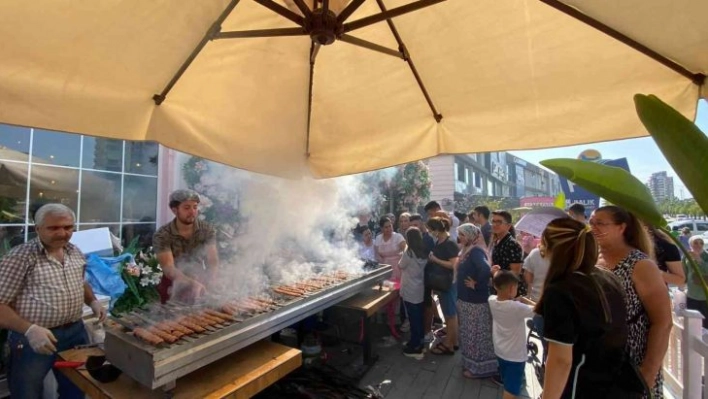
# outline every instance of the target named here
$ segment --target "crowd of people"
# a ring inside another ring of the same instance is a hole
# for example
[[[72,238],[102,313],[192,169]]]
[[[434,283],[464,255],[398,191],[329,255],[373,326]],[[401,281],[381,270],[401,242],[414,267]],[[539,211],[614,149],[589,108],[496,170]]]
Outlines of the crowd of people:
[[[394,279],[399,279],[404,331],[410,329],[410,337],[403,347],[403,355],[418,359],[429,355],[448,356],[460,351],[463,377],[471,379],[492,378],[504,387],[504,398],[518,397],[525,385],[524,369],[528,358],[526,319],[531,319],[536,333],[542,337],[545,366],[543,398],[580,398],[663,397],[662,365],[672,324],[670,285],[687,288],[687,306],[708,315],[700,279],[681,257],[679,250],[662,232],[641,222],[631,212],[616,206],[603,206],[586,215],[583,205],[575,204],[567,210],[567,216],[550,221],[540,238],[515,231],[511,213],[478,205],[467,214],[443,211],[439,204],[433,201],[425,206],[426,222],[420,214],[406,213],[382,217],[379,224],[383,233],[372,239],[371,228],[361,222],[359,228],[363,237],[361,256],[394,266]],[[700,237],[692,237],[687,244],[702,273],[708,275],[708,257]],[[442,313],[443,327],[435,323],[436,299]]]
[[[708,316],[708,308],[701,280],[708,279],[708,258],[701,236],[686,237],[690,258],[681,258],[678,248],[660,230],[642,223],[631,212],[616,206],[599,207],[588,216],[578,203],[570,207],[567,216],[550,221],[539,238],[515,230],[511,213],[478,205],[467,214],[447,212],[434,200],[424,206],[425,216],[415,213],[389,214],[374,223],[363,216],[355,230],[361,258],[391,265],[393,283],[399,287],[402,301],[387,308],[390,321],[399,315],[401,332],[411,332],[402,354],[414,358],[460,354],[464,379],[492,378],[504,387],[504,398],[518,397],[525,385],[524,370],[527,359],[526,320],[532,319],[535,332],[543,339],[545,370],[543,398],[663,398],[661,368],[673,322],[668,285],[686,286],[687,307]],[[41,382],[56,358],[56,352],[88,341],[81,320],[82,305],[87,304],[101,321],[107,314],[83,279],[84,256],[70,241],[76,220],[74,212],[62,204],[46,204],[33,215],[38,237],[16,247],[0,260],[0,328],[10,330],[9,343],[12,349],[9,379],[10,391],[41,395]],[[219,262],[213,226],[198,220],[199,195],[191,190],[178,190],[170,195],[170,207],[176,218],[158,230],[152,240],[165,276],[159,287],[163,302],[168,295],[198,296],[213,277]],[[57,373],[61,397],[82,397],[82,393],[68,380]],[[687,267],[691,258],[699,268]]]

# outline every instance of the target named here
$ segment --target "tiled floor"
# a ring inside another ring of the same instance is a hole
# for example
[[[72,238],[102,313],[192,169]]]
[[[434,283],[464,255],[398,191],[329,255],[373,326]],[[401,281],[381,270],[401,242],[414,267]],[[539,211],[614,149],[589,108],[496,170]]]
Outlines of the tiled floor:
[[[494,399],[502,397],[502,389],[490,379],[469,380],[462,376],[461,360],[459,352],[452,356],[443,356],[426,353],[424,359],[418,360],[406,357],[402,353],[403,346],[401,342],[393,344],[382,339],[386,334],[385,327],[376,329],[376,340],[375,346],[379,359],[364,376],[359,384],[361,388],[372,386],[376,387],[383,382],[390,381],[381,385],[380,392],[388,399],[414,399],[421,398],[428,399],[437,398],[454,399],[458,398],[473,399]],[[526,374],[527,385],[521,397],[526,398],[538,398],[541,393],[541,389],[534,375],[532,365],[527,363]]]

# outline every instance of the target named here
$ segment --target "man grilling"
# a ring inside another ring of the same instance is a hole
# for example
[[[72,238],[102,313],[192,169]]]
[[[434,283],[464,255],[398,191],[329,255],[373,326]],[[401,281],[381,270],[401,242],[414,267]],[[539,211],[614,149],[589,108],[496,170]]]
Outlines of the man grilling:
[[[153,246],[159,263],[163,271],[163,277],[158,287],[162,303],[172,298],[182,301],[191,301],[204,294],[205,286],[209,284],[215,275],[219,263],[216,242],[216,230],[214,226],[198,218],[200,198],[196,191],[185,189],[179,189],[170,194],[169,205],[175,217],[171,222],[161,227],[153,236]]]
[[[63,204],[47,204],[40,207],[34,217],[37,237],[26,243],[13,248],[0,262],[0,328],[11,330],[8,339],[10,348],[9,387],[13,398],[41,398],[43,394],[43,380],[54,364],[57,353],[88,342],[86,331],[81,320],[83,304],[88,304],[101,322],[105,319],[106,311],[96,299],[90,286],[84,281],[85,257],[78,248],[69,242],[74,230],[75,213]],[[60,398],[84,398],[83,394],[69,379],[59,372],[55,372]]]

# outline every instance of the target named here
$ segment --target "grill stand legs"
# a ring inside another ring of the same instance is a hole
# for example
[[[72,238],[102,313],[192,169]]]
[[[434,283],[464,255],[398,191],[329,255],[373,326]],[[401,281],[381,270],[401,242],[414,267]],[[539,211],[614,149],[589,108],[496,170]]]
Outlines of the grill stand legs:
[[[176,380],[174,380],[167,383],[160,388],[163,392],[163,397],[166,399],[172,399],[174,396],[174,390],[176,387]]]

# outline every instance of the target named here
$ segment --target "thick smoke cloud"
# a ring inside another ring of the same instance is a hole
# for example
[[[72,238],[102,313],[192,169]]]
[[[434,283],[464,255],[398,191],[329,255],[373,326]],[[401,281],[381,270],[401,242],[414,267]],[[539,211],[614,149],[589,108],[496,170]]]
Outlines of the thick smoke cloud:
[[[357,246],[350,234],[358,219],[357,215],[370,213],[377,194],[364,185],[362,176],[353,176],[324,180],[304,178],[295,181],[251,173],[209,162],[209,172],[196,188],[203,196],[201,206],[206,209],[214,204],[211,198],[218,197],[219,201],[225,201],[238,210],[241,222],[235,229],[220,224],[220,247],[228,247],[234,255],[227,259],[221,259],[221,270],[216,289],[234,292],[237,296],[258,294],[275,284],[288,284],[303,280],[319,272],[345,271],[351,273],[361,273],[363,262],[359,259]]]

